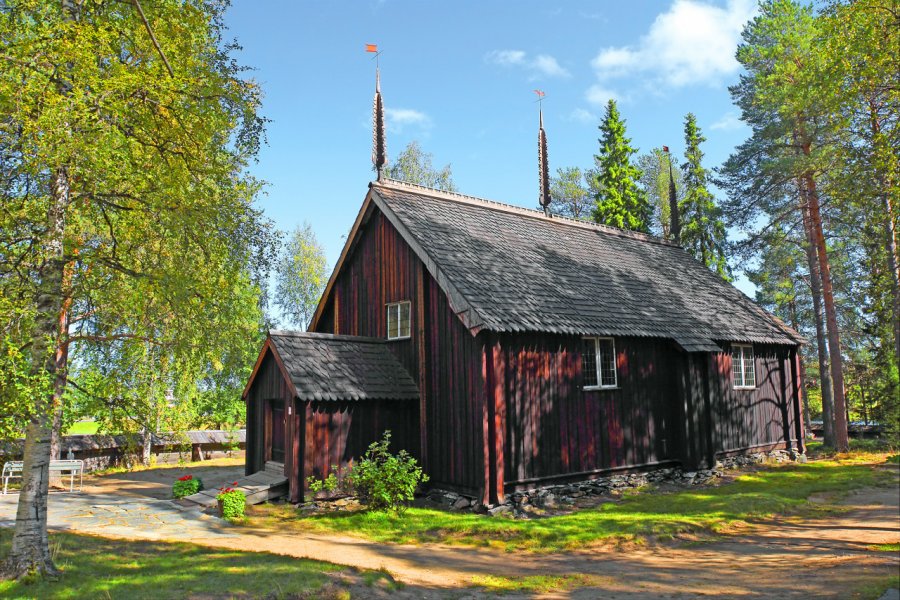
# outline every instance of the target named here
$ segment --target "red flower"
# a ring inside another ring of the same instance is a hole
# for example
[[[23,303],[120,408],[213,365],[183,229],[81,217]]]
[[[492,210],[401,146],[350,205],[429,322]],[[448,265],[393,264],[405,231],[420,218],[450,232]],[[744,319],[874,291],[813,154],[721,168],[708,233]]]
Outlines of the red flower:
[[[190,475],[185,475],[177,479],[180,481],[185,481],[192,480],[194,476]]]

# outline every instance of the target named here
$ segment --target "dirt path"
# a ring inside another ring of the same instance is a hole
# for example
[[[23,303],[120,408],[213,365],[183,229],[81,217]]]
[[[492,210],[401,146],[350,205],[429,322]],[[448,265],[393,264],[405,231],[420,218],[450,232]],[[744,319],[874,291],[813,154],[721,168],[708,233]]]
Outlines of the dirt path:
[[[378,544],[355,538],[311,535],[279,535],[261,531],[250,531],[240,537],[211,540],[196,539],[197,543],[318,559],[364,568],[385,569],[399,580],[419,589],[407,591],[418,598],[424,589],[449,589],[471,586],[473,575],[496,575],[516,579],[531,575],[583,574],[599,578],[603,587],[584,588],[552,597],[612,599],[686,598],[695,596],[787,598],[850,598],[852,591],[895,572],[900,566],[898,553],[867,551],[870,544],[900,542],[900,491],[897,487],[864,489],[843,501],[850,511],[821,519],[798,521],[783,519],[755,525],[750,532],[713,543],[620,550],[603,550],[555,555],[505,554],[466,547],[433,545],[423,546]]]
[[[174,478],[183,474],[181,469],[154,470],[110,475],[85,480],[85,495],[50,495],[50,526],[110,537],[141,539],[177,539],[217,547],[266,552],[327,561],[365,569],[384,569],[407,586],[400,591],[363,586],[351,573],[342,576],[360,597],[387,596],[394,598],[477,598],[484,595],[472,591],[473,577],[494,575],[517,580],[527,576],[584,575],[596,586],[544,596],[550,598],[617,599],[692,598],[700,596],[776,598],[852,598],[852,592],[898,571],[900,558],[897,552],[871,552],[868,545],[900,542],[900,487],[863,489],[843,500],[849,511],[816,519],[777,519],[754,525],[751,529],[715,542],[608,549],[549,555],[501,552],[462,546],[380,544],[359,538],[297,533],[282,534],[233,526],[166,502]],[[231,480],[242,468],[233,462],[189,467],[183,470],[202,477],[209,487]],[[0,524],[11,525],[15,506],[12,497],[0,497]]]

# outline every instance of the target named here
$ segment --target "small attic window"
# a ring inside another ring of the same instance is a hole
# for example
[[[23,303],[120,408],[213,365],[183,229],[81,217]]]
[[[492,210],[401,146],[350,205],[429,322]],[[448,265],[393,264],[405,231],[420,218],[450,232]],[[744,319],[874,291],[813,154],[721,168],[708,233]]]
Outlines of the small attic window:
[[[387,304],[387,339],[392,340],[407,339],[411,337],[410,330],[410,301],[399,302]]]
[[[733,385],[734,389],[755,389],[756,385],[755,368],[755,359],[752,345],[745,345],[733,344],[731,353],[732,359]]]

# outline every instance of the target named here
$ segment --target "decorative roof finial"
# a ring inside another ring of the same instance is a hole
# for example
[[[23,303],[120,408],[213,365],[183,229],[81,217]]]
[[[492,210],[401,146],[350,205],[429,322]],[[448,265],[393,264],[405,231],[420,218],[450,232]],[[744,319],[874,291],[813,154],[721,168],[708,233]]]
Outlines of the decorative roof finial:
[[[543,126],[542,109],[542,101],[546,93],[540,90],[533,90],[538,95],[539,109],[539,136],[538,140],[539,162],[539,202],[546,216],[551,217],[550,206],[552,200],[550,195],[548,155],[546,134]]]
[[[378,58],[380,54],[375,44],[366,44],[366,52],[370,52],[375,53],[376,65],[376,80],[375,93],[373,105],[373,140],[372,161],[377,172],[377,178],[380,182],[383,177],[383,169],[387,161],[385,129],[383,101],[380,90],[380,71],[378,63]]]
[[[662,148],[667,157],[669,169],[669,198],[670,220],[670,232],[671,238],[676,244],[680,244],[680,235],[681,231],[679,208],[678,204],[671,156],[668,146],[663,146]]]

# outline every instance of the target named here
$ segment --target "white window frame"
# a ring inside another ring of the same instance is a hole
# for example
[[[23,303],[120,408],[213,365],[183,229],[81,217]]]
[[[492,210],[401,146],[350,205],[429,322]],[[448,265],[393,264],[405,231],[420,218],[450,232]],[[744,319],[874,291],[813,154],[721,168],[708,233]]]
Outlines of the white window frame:
[[[740,390],[753,390],[757,388],[757,381],[755,365],[755,352],[752,344],[731,344],[732,371],[731,375],[733,389]],[[748,349],[751,356],[751,363],[753,370],[753,385],[746,385],[747,378],[746,374],[746,353]],[[735,384],[734,377],[734,368],[735,354],[739,349],[740,377],[741,385]]]
[[[597,385],[587,385],[583,386],[583,390],[601,390],[618,389],[618,368],[616,354],[615,341],[613,337],[593,336],[587,336],[582,340],[593,340],[595,349],[595,369]],[[612,348],[614,381],[612,385],[603,385],[601,363],[600,340],[611,342]]]
[[[389,341],[411,339],[411,325],[412,317],[410,301],[400,301],[386,304],[386,336]],[[408,330],[404,333],[400,328],[401,321],[400,316],[401,307],[405,305],[407,308],[409,316],[407,323]],[[392,310],[394,314],[397,324],[397,331],[398,335],[393,337],[390,334],[390,323],[392,315]]]

